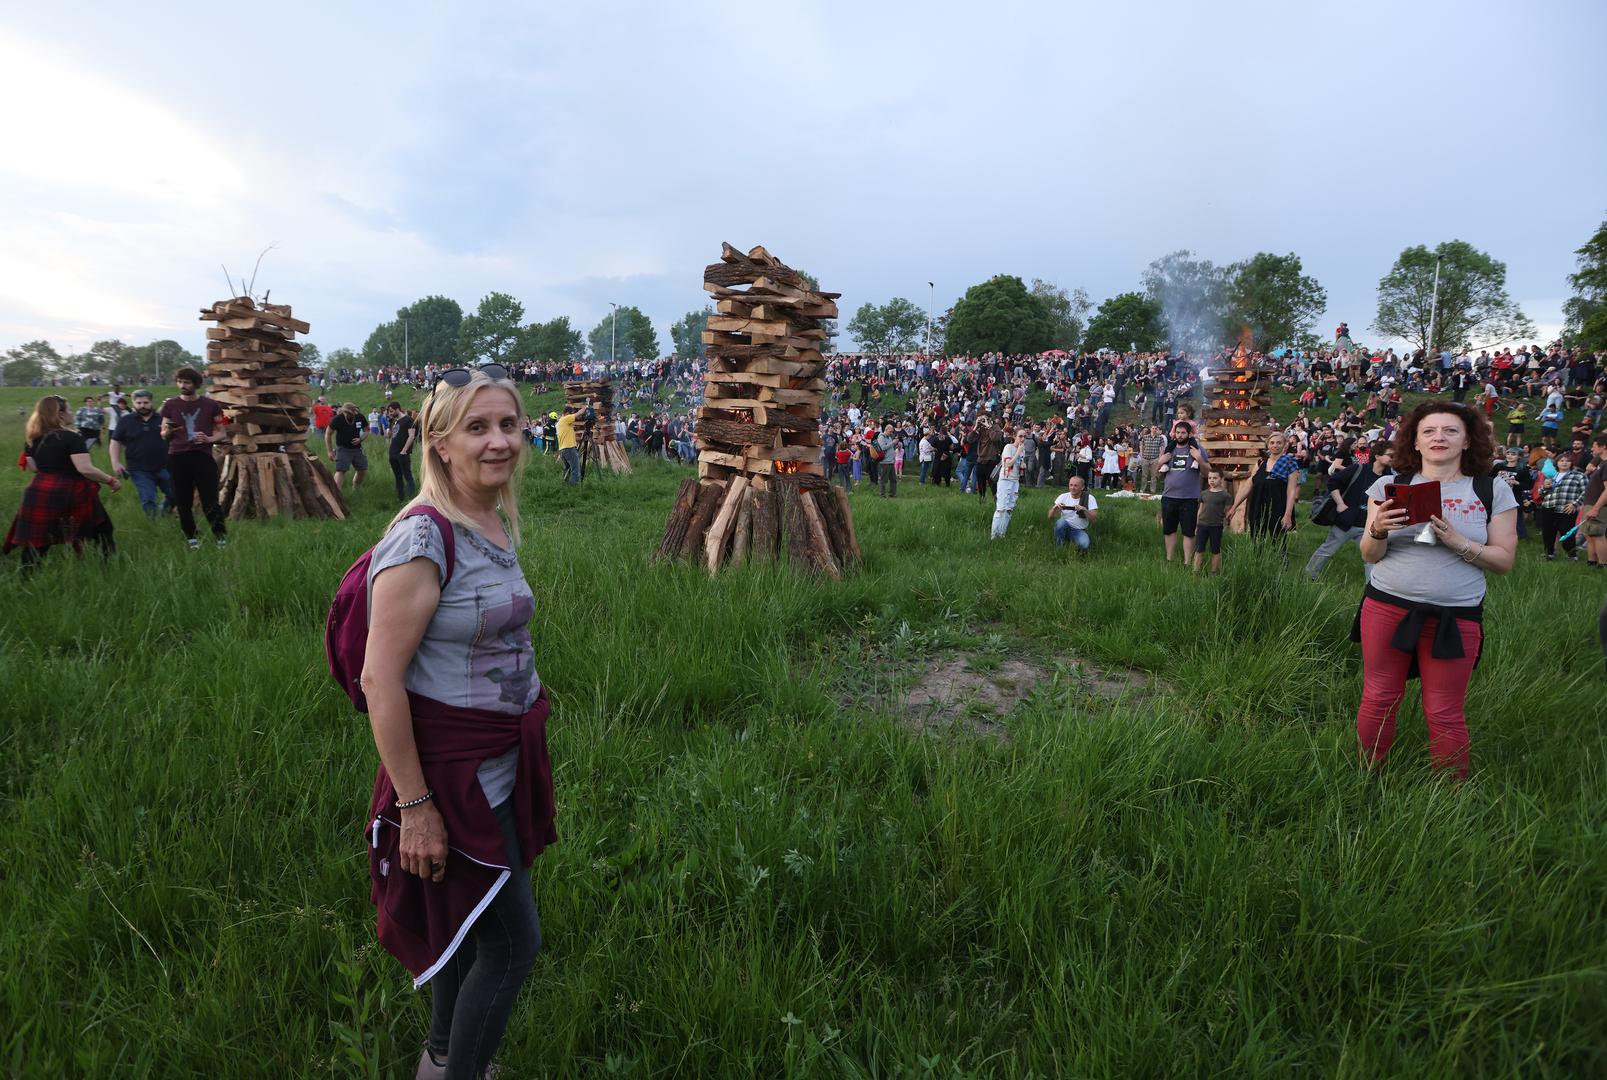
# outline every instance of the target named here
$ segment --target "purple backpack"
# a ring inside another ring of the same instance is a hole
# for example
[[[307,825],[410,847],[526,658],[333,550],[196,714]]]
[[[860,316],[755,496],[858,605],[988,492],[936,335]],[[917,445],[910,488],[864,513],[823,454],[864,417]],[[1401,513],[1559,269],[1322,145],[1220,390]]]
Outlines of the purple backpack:
[[[326,620],[325,638],[326,654],[331,675],[359,712],[368,713],[367,703],[360,682],[366,655],[368,631],[368,573],[373,552],[371,547],[361,555],[345,573],[336,592]],[[435,522],[443,537],[447,564],[446,583],[450,582],[455,565],[455,538],[452,523],[436,508],[421,505],[408,510],[403,517],[426,516]]]

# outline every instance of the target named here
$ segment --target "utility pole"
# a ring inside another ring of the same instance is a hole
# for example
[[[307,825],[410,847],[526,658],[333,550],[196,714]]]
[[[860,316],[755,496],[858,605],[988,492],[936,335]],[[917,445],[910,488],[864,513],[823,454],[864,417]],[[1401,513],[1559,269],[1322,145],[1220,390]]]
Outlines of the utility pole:
[[[406,318],[402,319],[404,330],[404,368],[410,369],[410,350],[408,324]]]
[[[610,302],[612,310],[610,364],[611,370],[615,361],[615,357],[617,342],[617,321],[618,303]]]
[[[154,378],[153,385],[159,385],[161,381],[160,374],[160,344],[153,344],[153,368],[154,366],[153,374]]]
[[[928,362],[930,362],[932,351],[933,313],[933,302],[935,291],[935,286],[933,282],[929,281],[929,301],[927,335],[926,350]]]
[[[1437,308],[1437,297],[1440,278],[1441,258],[1437,256],[1436,261],[1434,282],[1432,295],[1427,347],[1428,351],[1432,353],[1434,348]]]

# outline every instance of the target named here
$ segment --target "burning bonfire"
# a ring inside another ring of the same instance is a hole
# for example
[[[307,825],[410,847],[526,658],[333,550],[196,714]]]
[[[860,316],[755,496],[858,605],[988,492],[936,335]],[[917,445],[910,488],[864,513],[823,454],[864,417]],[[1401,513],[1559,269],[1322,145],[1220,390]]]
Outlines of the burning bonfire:
[[[658,549],[660,559],[696,559],[713,574],[723,565],[788,557],[798,565],[835,577],[861,557],[846,493],[828,486],[824,474],[819,423],[825,393],[822,320],[837,317],[836,294],[813,290],[802,276],[757,246],[745,255],[725,243],[720,261],[705,268],[705,289],[717,298],[717,313],[709,318],[704,336],[709,362],[703,407],[698,410],[695,430],[699,443],[698,475],[682,484]]]
[[[1250,330],[1243,330],[1229,366],[1210,370],[1212,384],[1204,411],[1201,441],[1213,464],[1229,481],[1247,480],[1254,472],[1268,435],[1274,433],[1269,409],[1275,370],[1253,351]]]

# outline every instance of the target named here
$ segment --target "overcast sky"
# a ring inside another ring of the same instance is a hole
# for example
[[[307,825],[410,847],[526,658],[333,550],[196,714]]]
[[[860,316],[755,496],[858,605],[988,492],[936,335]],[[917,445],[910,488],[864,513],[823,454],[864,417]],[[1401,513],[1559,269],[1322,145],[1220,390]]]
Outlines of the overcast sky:
[[[1377,282],[1403,247],[1461,238],[1507,262],[1510,291],[1547,336],[1557,331],[1575,251],[1607,216],[1607,5],[1601,1],[1316,3],[731,3],[443,4],[111,5],[57,1],[0,10],[0,350],[41,336],[74,351],[97,339],[173,337],[199,352],[198,308],[226,294],[222,264],[239,276],[271,242],[255,284],[308,320],[320,348],[359,347],[375,325],[418,296],[441,292],[470,309],[487,290],[512,292],[535,321],[566,313],[584,332],[617,301],[642,307],[669,348],[668,324],[703,301],[701,270],[725,241],[761,245],[843,295],[843,312],[897,295],[943,310],[971,285],[999,272],[1086,288],[1095,301],[1135,287],[1147,262],[1178,247],[1222,263],[1260,251],[1297,252],[1331,297],[1319,333],[1345,318],[1368,340]]]

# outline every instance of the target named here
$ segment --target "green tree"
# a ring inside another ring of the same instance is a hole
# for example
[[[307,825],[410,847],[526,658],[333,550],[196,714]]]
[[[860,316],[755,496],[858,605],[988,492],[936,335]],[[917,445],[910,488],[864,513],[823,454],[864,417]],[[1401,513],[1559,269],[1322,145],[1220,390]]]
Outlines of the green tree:
[[[1534,337],[1537,329],[1506,292],[1506,265],[1463,241],[1455,240],[1439,244],[1432,252],[1421,244],[1404,250],[1378,285],[1378,309],[1373,326],[1379,333],[1407,340],[1413,347],[1433,350],[1446,346],[1456,349],[1487,347]],[[1437,309],[1433,301],[1436,261],[1440,266]],[[1429,340],[1432,321],[1434,341]]]
[[[300,356],[300,366],[315,371],[321,370],[323,366],[322,356],[318,346],[307,341],[303,346]]]
[[[160,339],[141,346],[128,348],[113,369],[112,376],[116,381],[127,382],[156,379],[166,383],[178,367],[187,366],[204,369],[204,360],[172,339]]]
[[[1042,301],[1054,324],[1051,347],[1074,352],[1079,346],[1086,324],[1087,316],[1093,305],[1085,289],[1078,287],[1069,293],[1050,282],[1034,278],[1031,287],[1031,293]]]
[[[331,351],[326,360],[325,369],[332,372],[344,370],[349,371],[359,368],[362,362],[361,357],[357,352],[348,347],[340,347]]]
[[[361,367],[375,367],[398,366],[402,363],[403,348],[400,338],[401,332],[397,322],[389,321],[379,325],[366,339],[361,351]]]
[[[503,362],[509,359],[519,338],[524,317],[523,304],[507,293],[491,292],[481,299],[474,314],[462,318],[457,345],[457,363],[472,364],[484,362]]]
[[[1597,352],[1607,351],[1607,221],[1604,221],[1589,241],[1576,251],[1578,270],[1567,278],[1575,294],[1564,303],[1565,336],[1571,345]]]
[[[1248,326],[1254,338],[1254,348],[1264,352],[1277,347],[1294,345],[1312,328],[1327,306],[1327,291],[1312,277],[1303,274],[1301,259],[1293,253],[1283,256],[1262,252],[1227,269],[1226,302],[1228,326]]]
[[[459,337],[462,329],[463,313],[458,301],[439,295],[429,295],[397,310],[395,335],[399,336],[403,357],[415,366],[438,365],[445,367],[458,365]]]
[[[1219,348],[1229,335],[1226,290],[1228,273],[1208,260],[1196,259],[1191,251],[1180,249],[1153,261],[1145,271],[1142,278],[1147,295],[1160,309],[1171,349],[1194,353],[1211,352]]]
[[[658,338],[649,318],[638,307],[628,305],[620,308],[621,323],[620,327],[623,334],[626,325],[625,318],[629,314],[630,333],[633,359],[656,359],[660,351]]]
[[[1012,275],[998,275],[985,282],[972,286],[954,306],[947,326],[946,347],[950,354],[975,356],[990,352],[1017,354],[1038,353],[1052,346],[1054,321],[1040,298],[1031,294],[1020,278]]]
[[[585,343],[582,334],[572,326],[567,316],[558,316],[546,323],[532,323],[523,328],[516,352],[520,358],[540,361],[571,360],[585,356]]]
[[[1089,351],[1105,348],[1125,352],[1134,347],[1142,353],[1161,350],[1167,344],[1167,331],[1158,302],[1143,293],[1129,292],[1114,296],[1102,303],[1090,321],[1082,342],[1082,348]]]
[[[630,307],[619,307],[603,317],[588,335],[589,353],[593,359],[601,361],[615,360],[619,362],[628,362],[636,358],[633,344]]]
[[[60,373],[64,359],[49,342],[44,340],[35,340],[13,348],[5,352],[6,361],[3,368],[5,382],[10,385],[25,385],[48,379]]]
[[[880,306],[867,303],[861,306],[846,328],[854,337],[861,351],[873,353],[899,353],[912,352],[924,347],[927,317],[925,312],[909,300],[901,297],[895,297]]]
[[[685,358],[705,358],[706,348],[702,336],[706,329],[709,317],[714,314],[714,309],[707,305],[701,309],[688,312],[671,327],[671,335],[676,355]]]
[[[72,357],[69,362],[77,376],[111,379],[119,369],[127,369],[131,366],[128,361],[130,347],[120,340],[110,339],[95,342],[85,353]]]

